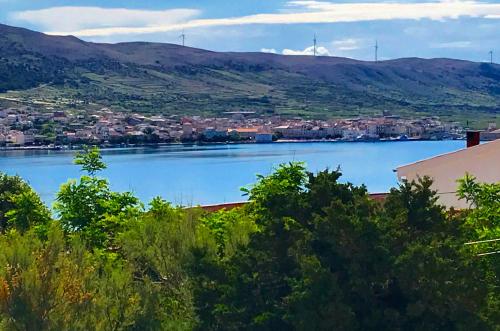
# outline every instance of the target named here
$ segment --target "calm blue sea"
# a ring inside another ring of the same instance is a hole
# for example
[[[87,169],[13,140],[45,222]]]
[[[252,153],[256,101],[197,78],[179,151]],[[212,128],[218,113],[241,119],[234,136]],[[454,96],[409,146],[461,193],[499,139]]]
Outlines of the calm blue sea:
[[[385,192],[397,183],[396,175],[393,171],[397,166],[463,148],[466,143],[462,141],[414,141],[408,142],[341,143],[337,142],[254,144],[238,144],[195,146],[177,145],[153,148],[117,149],[103,150],[103,157],[109,168],[101,174],[110,180],[113,189],[119,191],[131,191],[146,203],[156,196],[161,196],[175,204],[190,205],[241,201],[246,199],[241,195],[240,188],[254,183],[256,174],[269,174],[273,168],[282,163],[292,161],[305,161],[309,170],[316,171],[340,166],[343,173],[343,180],[358,184],[365,184],[371,192]],[[39,193],[46,202],[51,203],[60,185],[70,178],[77,178],[81,174],[78,166],[72,164],[73,151],[1,151],[0,156],[0,170],[9,174],[18,174],[29,182]]]

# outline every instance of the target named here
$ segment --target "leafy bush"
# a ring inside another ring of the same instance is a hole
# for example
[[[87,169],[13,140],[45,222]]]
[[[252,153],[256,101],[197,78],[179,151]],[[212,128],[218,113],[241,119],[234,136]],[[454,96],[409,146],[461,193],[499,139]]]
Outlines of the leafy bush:
[[[9,176],[0,172],[0,231],[3,232],[9,229],[14,228],[20,231],[25,231],[31,227],[36,226],[40,232],[44,232],[44,227],[50,219],[50,213],[43,203],[38,195],[33,191],[31,187],[18,176]]]

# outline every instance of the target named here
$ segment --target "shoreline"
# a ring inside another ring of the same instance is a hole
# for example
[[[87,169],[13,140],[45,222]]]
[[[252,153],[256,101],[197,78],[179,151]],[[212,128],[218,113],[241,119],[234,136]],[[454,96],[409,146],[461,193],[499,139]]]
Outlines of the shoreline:
[[[438,140],[428,139],[393,139],[371,140],[351,140],[329,139],[281,139],[276,141],[264,143],[257,143],[253,141],[238,141],[216,142],[175,142],[167,143],[145,144],[104,144],[88,145],[91,146],[96,146],[103,150],[123,149],[155,148],[173,146],[198,146],[221,145],[232,145],[255,144],[263,144],[298,143],[383,143],[404,142],[427,141],[451,141],[458,140],[462,141],[465,139],[442,139]],[[22,146],[0,147],[0,152],[13,151],[82,151],[85,144],[70,146],[66,145],[56,146],[45,145],[41,146]]]

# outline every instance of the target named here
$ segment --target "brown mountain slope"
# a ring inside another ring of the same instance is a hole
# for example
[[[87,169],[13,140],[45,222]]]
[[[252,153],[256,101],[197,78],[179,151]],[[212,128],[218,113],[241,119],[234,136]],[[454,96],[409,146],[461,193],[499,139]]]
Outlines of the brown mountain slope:
[[[421,113],[455,117],[460,119],[473,118],[478,114],[495,119],[500,109],[500,66],[452,59],[430,59],[408,58],[375,63],[335,57],[289,56],[259,53],[230,53],[215,52],[169,44],[137,42],[112,44],[90,43],[71,36],[51,36],[21,28],[0,25],[0,91],[17,90],[8,94],[23,97],[61,98],[88,103],[95,103],[126,110],[170,112],[175,113],[212,113],[238,109],[318,116],[345,116],[361,113],[372,113],[387,109],[403,114]]]

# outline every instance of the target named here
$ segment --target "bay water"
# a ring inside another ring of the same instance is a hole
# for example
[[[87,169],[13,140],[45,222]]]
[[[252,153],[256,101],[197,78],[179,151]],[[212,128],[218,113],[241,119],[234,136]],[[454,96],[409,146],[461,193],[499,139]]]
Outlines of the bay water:
[[[326,168],[335,169],[339,166],[343,174],[342,181],[348,181],[357,185],[365,184],[371,193],[386,192],[392,187],[397,185],[397,179],[394,170],[398,166],[463,148],[465,141],[404,141],[398,142],[318,142],[255,144],[185,145],[173,145],[157,147],[110,149],[102,150],[103,159],[109,167],[99,175],[110,180],[112,189],[118,191],[131,191],[145,203],[149,202],[154,196],[160,196],[175,204],[186,205],[211,204],[246,200],[239,188],[253,184],[257,174],[269,175],[278,164],[294,161],[304,161],[310,171],[319,171]],[[53,202],[60,185],[71,178],[77,178],[82,174],[79,167],[72,163],[75,151],[31,150],[18,150],[14,151],[0,151],[0,171],[13,175],[17,174],[29,182],[49,205]]]

